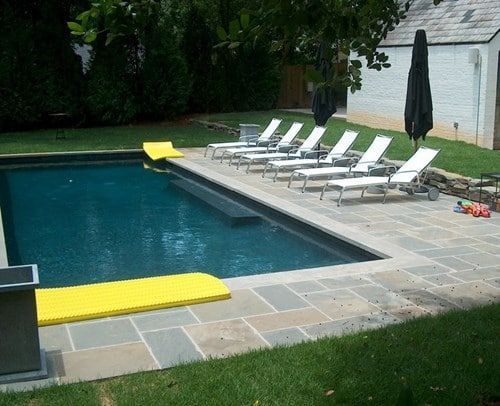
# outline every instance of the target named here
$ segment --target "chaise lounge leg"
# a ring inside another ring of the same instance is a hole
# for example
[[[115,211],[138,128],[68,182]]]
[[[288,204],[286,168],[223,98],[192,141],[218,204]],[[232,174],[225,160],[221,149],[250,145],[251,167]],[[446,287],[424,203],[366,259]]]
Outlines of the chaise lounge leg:
[[[250,170],[250,168],[252,161],[250,158],[248,161],[246,172],[248,174]]]
[[[293,172],[292,173],[290,176],[289,181],[287,186],[289,189],[293,180],[293,178],[296,174],[297,173]]]
[[[207,155],[208,149],[208,145],[205,150],[204,157],[208,156]]]
[[[276,168],[275,174],[273,178],[273,182],[276,182],[277,177],[279,172],[279,168],[280,169],[278,165]]]
[[[337,203],[337,207],[340,207],[341,205],[342,196],[344,191],[344,188],[342,188],[340,192],[339,197]]]
[[[224,150],[221,156],[220,163],[222,163],[225,155],[226,154],[226,150]]]
[[[304,181],[301,192],[304,193],[305,191],[308,180],[309,177],[307,176],[306,175]]]
[[[322,191],[320,195],[320,200],[323,200],[323,197],[328,185],[329,184],[325,184]]]
[[[241,163],[241,162],[243,155],[240,155],[238,160],[237,167],[236,169],[239,170]]]
[[[266,178],[265,177],[268,167],[269,163],[268,161],[265,165],[264,170],[262,174],[262,178]]]
[[[365,190],[366,192],[367,187],[364,187],[362,190],[361,194],[361,198],[365,197],[364,196]]]
[[[217,149],[218,148],[214,148],[213,151],[211,158],[212,160],[215,159],[215,156]]]
[[[385,187],[384,192],[384,198],[382,203],[385,204],[387,195],[389,189],[389,185],[388,183]]]

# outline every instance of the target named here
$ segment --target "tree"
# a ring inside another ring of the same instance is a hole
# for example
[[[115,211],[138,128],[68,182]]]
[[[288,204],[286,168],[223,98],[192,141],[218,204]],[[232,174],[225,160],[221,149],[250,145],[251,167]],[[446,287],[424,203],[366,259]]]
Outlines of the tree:
[[[321,86],[333,86],[339,82],[355,91],[361,88],[361,60],[356,58],[365,57],[367,68],[379,70],[390,67],[386,53],[377,51],[378,44],[407,14],[414,0],[263,0],[258,9],[241,11],[239,18],[230,21],[227,28],[219,27],[217,32],[221,42],[216,46],[234,52],[244,44],[257,42],[260,37],[272,31],[274,38],[271,47],[272,52],[281,52],[285,57],[290,50],[321,43],[326,44],[331,60],[342,54],[351,56],[347,71],[326,82],[318,72],[313,70],[308,73],[309,79]],[[134,0],[127,2],[116,0],[103,0],[91,4],[92,8],[77,17],[78,23],[68,23],[74,35],[80,35],[88,42],[92,42],[99,33],[106,33],[108,43],[118,36],[142,24],[158,5],[157,0]],[[443,0],[432,0],[436,6]]]

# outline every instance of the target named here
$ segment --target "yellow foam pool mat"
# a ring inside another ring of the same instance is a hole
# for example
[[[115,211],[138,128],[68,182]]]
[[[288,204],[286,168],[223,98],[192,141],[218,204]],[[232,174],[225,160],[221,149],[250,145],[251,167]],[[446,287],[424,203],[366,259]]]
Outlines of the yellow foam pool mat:
[[[165,142],[143,142],[143,149],[149,157],[153,160],[157,160],[167,158],[175,158],[184,157],[184,154],[174,148],[172,142],[169,141]]]
[[[220,280],[210,275],[202,273],[190,273],[176,275],[145,278],[57,288],[36,289],[36,296],[39,326],[44,326],[138,312],[200,303],[230,298],[230,291]]]

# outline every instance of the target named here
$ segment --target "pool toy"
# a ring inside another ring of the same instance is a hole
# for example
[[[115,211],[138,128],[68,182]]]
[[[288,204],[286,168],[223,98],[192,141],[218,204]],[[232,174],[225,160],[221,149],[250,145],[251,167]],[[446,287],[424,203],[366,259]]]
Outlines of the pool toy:
[[[149,157],[153,160],[157,160],[167,158],[177,158],[184,157],[184,154],[174,148],[172,142],[169,141],[165,142],[143,142],[143,149]]]
[[[475,217],[483,217],[487,218],[491,217],[491,213],[487,205],[481,203],[473,202],[469,200],[464,199],[457,202],[453,209],[455,212],[467,214],[471,214]]]
[[[176,275],[145,278],[57,288],[36,289],[36,296],[38,319],[39,326],[44,326],[132,313],[227,299],[231,297],[229,289],[219,279],[205,273],[189,273]]]

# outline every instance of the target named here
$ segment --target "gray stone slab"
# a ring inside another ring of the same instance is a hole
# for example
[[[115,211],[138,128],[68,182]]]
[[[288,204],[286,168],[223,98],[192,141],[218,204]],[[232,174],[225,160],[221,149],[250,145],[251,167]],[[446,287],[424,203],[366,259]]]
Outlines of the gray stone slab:
[[[458,255],[457,256],[459,259],[470,263],[477,267],[483,267],[498,266],[500,263],[500,256],[490,254],[486,253],[474,253],[476,254]]]
[[[121,319],[103,320],[95,322],[89,322],[69,325],[70,334],[76,350],[108,346],[132,342],[142,341],[141,340],[136,330],[129,319]]]
[[[493,235],[498,233],[498,226],[491,224],[484,223],[486,224],[481,224],[470,226],[460,228],[460,232],[464,233],[465,235],[474,237],[479,236]],[[487,222],[489,219],[477,219],[475,220]]]
[[[469,238],[471,237],[461,237],[459,238],[448,239],[438,240],[434,240],[433,242],[444,248],[447,247],[453,247],[470,245],[475,247],[476,248],[477,248],[476,244],[480,243],[480,240]]]
[[[429,276],[422,278],[429,282],[439,286],[459,283],[461,282],[459,279],[455,278],[449,274],[439,274],[435,275]]]
[[[331,290],[343,288],[348,288],[372,283],[366,278],[362,276],[341,276],[343,277],[332,278],[328,278],[320,279],[317,281]]]
[[[406,271],[418,276],[422,276],[438,274],[441,274],[452,271],[448,268],[437,264],[433,264],[429,265],[425,265],[410,267],[405,268]]]
[[[408,237],[402,237],[390,238],[389,241],[399,246],[413,251],[430,249],[438,247],[436,245],[417,237],[412,237],[406,236]]]
[[[457,232],[445,229],[445,228],[430,226],[432,227],[427,227],[416,229],[412,229],[408,230],[408,233],[414,236],[422,239],[428,241],[458,238],[462,236]]]
[[[314,308],[310,307],[309,308],[299,309],[284,312],[280,312],[264,315],[255,316],[244,318],[248,323],[258,331],[267,331],[296,326],[300,326],[329,321],[330,319],[318,310]]]
[[[482,282],[470,282],[466,283],[433,288],[432,291],[442,297],[464,308],[470,308],[475,306],[491,304],[498,301],[499,290],[489,285]]]
[[[341,320],[332,321],[318,325],[308,326],[303,328],[306,334],[312,338],[318,338],[326,336],[338,336],[355,332],[383,327],[389,324],[399,322],[399,319],[389,314],[381,313],[375,313],[373,314],[353,317]]]
[[[253,288],[255,292],[262,297],[278,311],[282,311],[302,308],[311,306],[284,285],[277,285],[265,286],[257,288]]]
[[[452,269],[453,270],[463,270],[472,269],[474,266],[468,262],[462,260],[456,257],[443,257],[441,258],[437,258],[433,259],[434,261],[439,263]]]
[[[483,244],[474,245],[474,249],[475,248],[481,251],[496,255],[500,255],[500,242],[495,245],[488,243],[481,243]]]
[[[73,382],[83,380],[92,380],[112,377],[135,372],[157,369],[158,367],[154,360],[151,356],[144,343],[140,342],[114,346],[59,354],[58,367],[58,374],[61,378],[61,382]]]
[[[479,251],[473,247],[467,245],[464,246],[449,247],[441,248],[431,249],[420,251],[419,254],[429,258],[434,258],[452,256],[467,254],[478,253]]]
[[[272,346],[287,346],[306,341],[310,338],[299,329],[295,327],[292,328],[284,329],[275,331],[271,331],[262,333],[262,335],[267,342]]]
[[[271,313],[276,311],[267,304],[254,292],[249,289],[243,289],[241,290],[235,290],[231,292],[231,299],[222,301],[213,302],[190,306],[190,308],[196,316],[202,322],[208,322],[249,316],[253,315]]]
[[[145,332],[143,336],[148,346],[151,350],[160,367],[165,368],[184,363],[192,362],[203,359],[203,355],[198,351],[193,343],[183,330],[180,328],[172,328],[168,329],[149,332]]]
[[[401,292],[418,289],[424,289],[433,286],[419,277],[403,271],[396,270],[394,271],[388,271],[378,272],[371,275],[370,274],[370,278],[377,283],[381,284],[384,287],[392,291]]]
[[[405,292],[403,296],[408,300],[412,302],[432,314],[436,314],[451,310],[459,308],[458,306],[439,296],[429,291],[423,290],[417,290],[410,292]]]
[[[390,312],[391,314],[399,319],[404,320],[409,320],[424,316],[431,314],[430,313],[419,307],[415,306],[409,306],[394,310]]]
[[[500,278],[492,278],[494,279],[489,279],[485,280],[485,282],[494,287],[500,289]]]
[[[338,319],[379,312],[379,309],[375,306],[371,304],[366,300],[361,298],[352,292],[346,289],[339,289],[330,291],[305,294],[304,295],[309,302],[333,319]]]
[[[187,310],[175,312],[161,312],[149,314],[145,316],[141,315],[132,316],[131,318],[138,329],[141,332],[168,328],[182,326],[190,324],[197,324],[198,322],[191,312]]]
[[[325,290],[326,288],[315,280],[311,280],[309,281],[295,282],[289,283],[286,285],[294,291],[298,293],[304,293]]]
[[[456,277],[466,282],[475,281],[500,277],[500,266],[495,266],[497,267],[492,267],[482,268],[464,271],[455,272],[451,274],[451,275]]]
[[[267,344],[250,326],[240,319],[235,320],[221,321],[207,324],[187,326],[185,330],[205,355],[209,357],[224,357],[267,346]]]
[[[372,285],[366,285],[352,288],[350,289],[371,303],[383,310],[391,312],[412,305],[412,303],[407,300],[403,297],[380,286]]]
[[[72,348],[68,332],[66,325],[63,324],[61,325],[48,326],[39,328],[40,346],[47,351],[52,351],[57,350],[63,352],[72,351]]]

